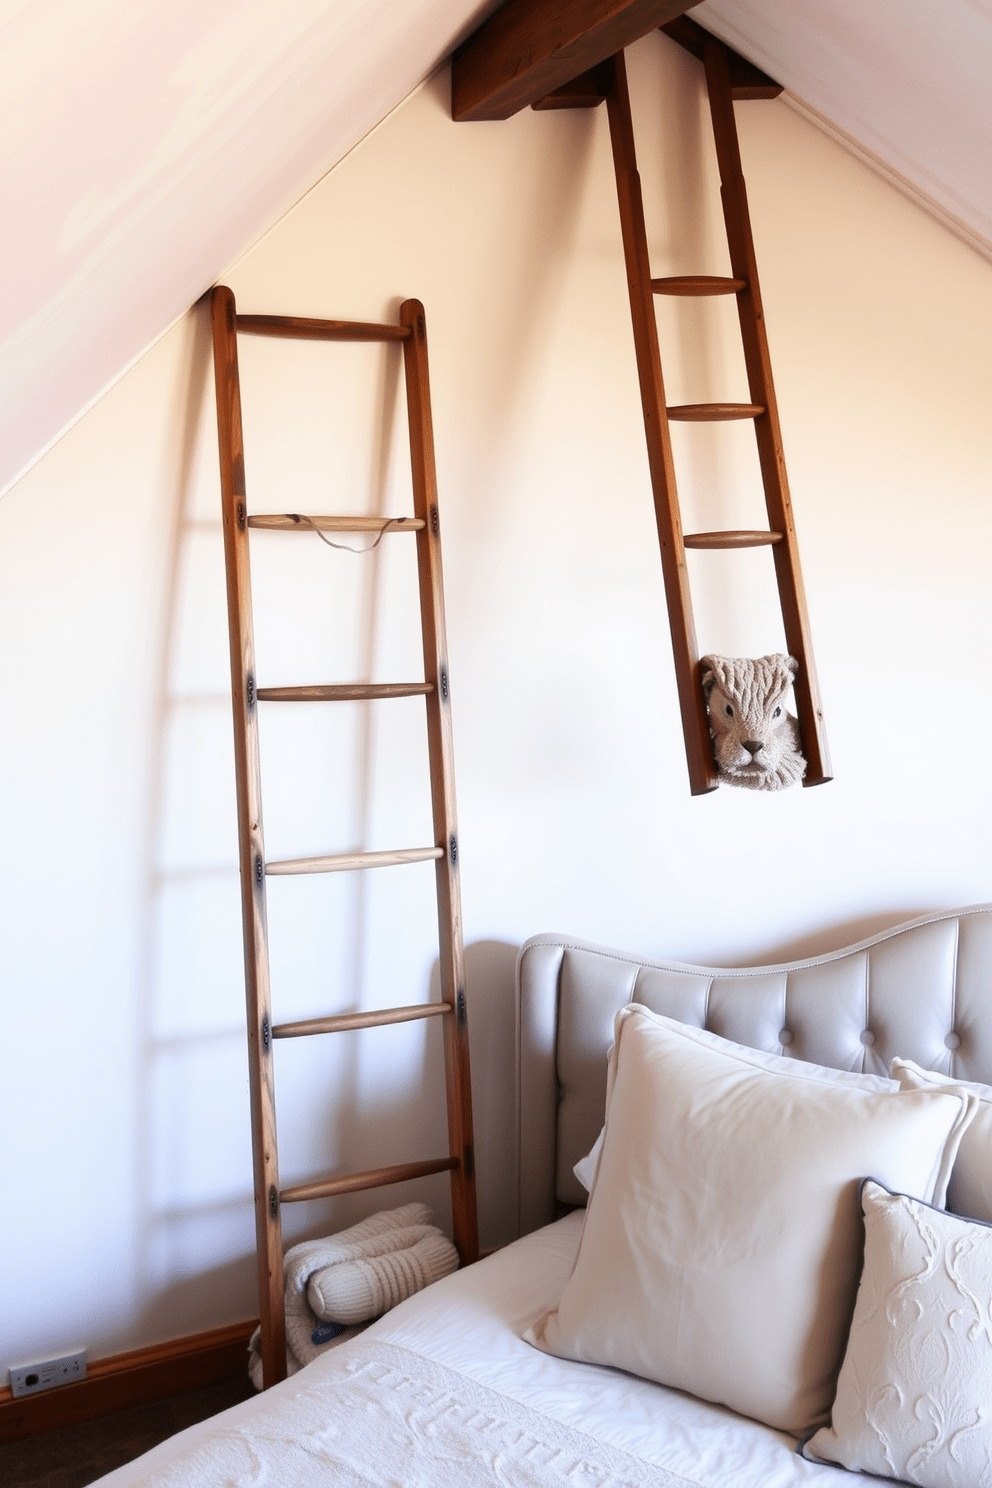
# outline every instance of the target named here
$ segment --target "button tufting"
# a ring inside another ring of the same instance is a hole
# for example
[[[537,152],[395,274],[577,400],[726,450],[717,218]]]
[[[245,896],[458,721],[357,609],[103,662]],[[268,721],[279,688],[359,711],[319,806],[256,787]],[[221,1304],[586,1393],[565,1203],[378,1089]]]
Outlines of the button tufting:
[[[865,1029],[860,1036],[860,1041],[864,1047],[873,1047],[875,1040],[875,1035],[871,1030]]]
[[[791,1044],[794,1036],[791,1030],[787,1028],[781,1030],[779,1037],[779,1042],[781,1046],[787,1046]]]
[[[946,1047],[950,1050],[955,1050],[959,1048],[961,1043],[961,1038],[959,1034],[952,1030],[945,1038],[944,1042]]]

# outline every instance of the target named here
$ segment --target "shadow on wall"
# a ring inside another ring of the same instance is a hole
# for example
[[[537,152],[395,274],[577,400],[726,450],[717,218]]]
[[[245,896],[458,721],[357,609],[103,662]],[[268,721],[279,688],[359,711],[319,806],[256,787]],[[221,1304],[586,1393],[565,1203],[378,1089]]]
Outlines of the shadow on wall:
[[[250,1159],[237,1166],[221,1185],[204,1182],[215,1144],[225,1143],[233,1122],[249,1120],[243,1076],[245,1044],[235,831],[222,834],[217,852],[214,825],[226,811],[234,829],[233,790],[219,790],[209,779],[221,739],[230,748],[230,694],[216,665],[185,676],[192,604],[201,570],[221,553],[220,507],[208,514],[199,498],[206,453],[204,436],[211,410],[212,347],[209,308],[204,300],[189,313],[190,341],[185,380],[177,385],[172,426],[179,432],[174,459],[174,497],[162,567],[163,608],[157,654],[150,659],[155,681],[148,776],[147,847],[135,1028],[137,1042],[132,1106],[135,1127],[134,1328],[142,1339],[175,1336],[250,1315],[255,1309]],[[235,1112],[226,1108],[229,1079],[237,1079]],[[210,1091],[210,1109],[202,1110],[204,1086]]]
[[[493,431],[515,431],[518,411],[528,405],[534,378],[543,363],[549,326],[556,320],[574,250],[584,198],[592,173],[597,122],[595,112],[572,113],[566,122],[553,113],[540,115],[542,128],[533,132],[528,144],[540,156],[526,180],[513,176],[504,200],[479,207],[491,214],[494,228],[487,242],[488,256],[483,256],[476,238],[463,252],[472,259],[484,321],[464,324],[462,345],[448,347],[449,360],[472,369],[472,399],[481,428],[471,437],[480,449],[491,451],[492,458],[473,473],[477,511],[498,508],[506,498],[501,475],[505,460],[514,457],[502,451]],[[444,75],[431,84],[445,113],[449,113],[448,80]]]
[[[220,1265],[172,1282],[164,1287],[140,1315],[137,1326],[140,1336],[160,1340],[181,1337],[258,1317],[256,1259],[253,1251]],[[218,1315],[218,1298],[232,1298],[229,1316]],[[204,1319],[213,1319],[209,1324],[204,1325]],[[244,1366],[247,1372],[247,1352]]]
[[[484,1251],[509,1243],[516,1235],[515,1062],[515,974],[518,946],[504,942],[484,941],[467,946],[465,956],[470,1028],[480,1243]],[[257,1314],[255,1261],[250,1196],[243,1192],[229,1201],[162,1209],[149,1202],[144,1244],[151,1257],[168,1242],[170,1279],[155,1289],[154,1299],[145,1306],[138,1325],[142,1336],[165,1337],[201,1330],[205,1318],[215,1325]],[[399,1103],[386,1098],[338,1107],[336,1099],[318,1115],[336,1129],[336,1145],[346,1157],[342,1169],[436,1155],[445,1150],[444,1071],[439,1022],[432,1020],[421,1028],[425,1037],[416,1084]],[[335,1201],[293,1207],[300,1222],[292,1231],[284,1216],[286,1245],[340,1230],[371,1212],[418,1200],[429,1203],[439,1223],[450,1230],[449,1186],[445,1174],[430,1179],[357,1194]],[[192,1246],[185,1257],[180,1254],[183,1242],[199,1238],[201,1251],[207,1247],[209,1227],[233,1220],[244,1233],[243,1253],[218,1265],[201,1267]],[[410,1132],[419,1129],[418,1143],[423,1140],[425,1107],[429,1113],[429,1150],[404,1148]],[[439,965],[435,963],[430,976],[430,997],[439,996]],[[184,1261],[191,1274],[178,1276]]]
[[[747,963],[732,963],[753,965],[778,964],[830,954],[847,948],[925,914],[933,913],[938,906],[927,904],[901,909],[858,916],[841,921],[832,918],[821,928],[788,941],[771,943],[768,948],[749,957]]]

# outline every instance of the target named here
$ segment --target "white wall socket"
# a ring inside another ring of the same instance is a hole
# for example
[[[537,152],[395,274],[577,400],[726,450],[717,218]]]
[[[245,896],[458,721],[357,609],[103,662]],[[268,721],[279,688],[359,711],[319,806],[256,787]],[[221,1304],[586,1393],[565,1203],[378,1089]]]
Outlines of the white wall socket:
[[[83,1350],[41,1361],[9,1367],[9,1379],[12,1392],[15,1398],[39,1393],[73,1381],[82,1380],[86,1375],[86,1354]]]

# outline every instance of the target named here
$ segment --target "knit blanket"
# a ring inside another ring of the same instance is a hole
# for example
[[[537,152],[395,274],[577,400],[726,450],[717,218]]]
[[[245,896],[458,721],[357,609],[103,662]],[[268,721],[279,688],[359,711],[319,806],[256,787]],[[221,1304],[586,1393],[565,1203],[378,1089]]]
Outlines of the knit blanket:
[[[291,1394],[278,1387],[256,1401],[249,1419],[218,1426],[163,1469],[142,1477],[134,1488],[202,1488],[206,1484],[224,1484],[226,1488],[256,1488],[262,1484],[288,1488],[397,1488],[497,1488],[692,1488],[691,1481],[606,1444],[523,1405],[406,1348],[365,1336],[311,1366],[306,1377],[311,1383]]]
[[[284,1265],[287,1371],[290,1376],[328,1350],[350,1339],[366,1325],[419,1290],[457,1269],[459,1261],[454,1245],[434,1224],[431,1210],[423,1203],[414,1203],[378,1213],[331,1237],[302,1242],[286,1251]],[[263,1387],[259,1328],[250,1340],[249,1373],[258,1390]]]

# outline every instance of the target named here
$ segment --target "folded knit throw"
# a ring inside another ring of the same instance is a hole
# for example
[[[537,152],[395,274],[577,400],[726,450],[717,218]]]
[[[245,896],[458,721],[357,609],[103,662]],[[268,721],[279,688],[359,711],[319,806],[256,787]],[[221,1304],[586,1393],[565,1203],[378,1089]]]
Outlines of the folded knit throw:
[[[412,1203],[390,1211],[381,1211],[335,1236],[300,1243],[286,1251],[284,1266],[288,1374],[292,1374],[321,1354],[359,1332],[360,1328],[415,1292],[455,1270],[459,1264],[456,1248],[434,1224],[431,1212],[424,1204]],[[249,1372],[257,1388],[263,1388],[259,1328],[251,1338]],[[327,1324],[344,1326],[333,1334]]]

